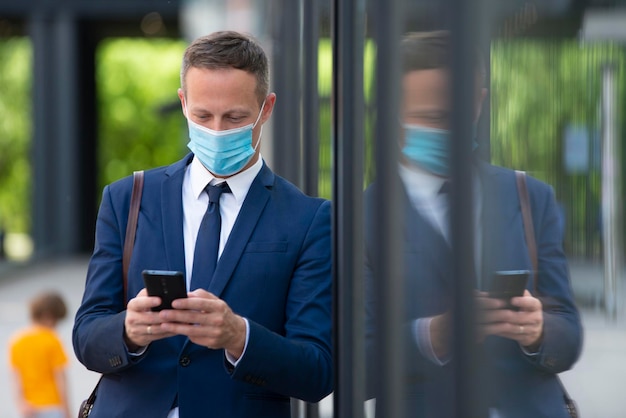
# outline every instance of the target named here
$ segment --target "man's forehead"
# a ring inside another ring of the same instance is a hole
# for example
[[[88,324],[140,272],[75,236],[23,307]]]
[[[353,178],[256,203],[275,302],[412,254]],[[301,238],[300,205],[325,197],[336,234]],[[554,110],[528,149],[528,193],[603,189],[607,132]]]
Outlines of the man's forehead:
[[[410,72],[404,75],[402,89],[404,93],[405,99],[428,99],[432,100],[435,96],[447,96],[449,93],[449,79],[447,70],[422,70]]]

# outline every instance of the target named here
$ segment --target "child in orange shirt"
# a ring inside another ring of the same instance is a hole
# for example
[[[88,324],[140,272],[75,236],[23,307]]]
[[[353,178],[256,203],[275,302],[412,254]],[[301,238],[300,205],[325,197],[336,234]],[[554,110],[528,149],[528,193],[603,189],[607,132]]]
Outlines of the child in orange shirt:
[[[69,418],[70,414],[67,400],[67,390],[65,370],[68,360],[60,340],[55,332],[55,328],[59,321],[66,317],[67,309],[61,296],[53,292],[46,292],[34,298],[31,302],[30,307],[31,325],[27,328],[18,332],[11,340],[9,347],[10,363],[14,373],[16,399],[21,416],[25,418]]]

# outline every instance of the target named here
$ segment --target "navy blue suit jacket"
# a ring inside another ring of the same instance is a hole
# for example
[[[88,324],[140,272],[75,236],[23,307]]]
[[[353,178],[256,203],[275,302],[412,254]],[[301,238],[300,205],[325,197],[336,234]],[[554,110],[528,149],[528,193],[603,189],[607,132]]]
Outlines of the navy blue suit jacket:
[[[89,265],[83,301],[76,315],[73,333],[73,345],[77,357],[88,369],[104,373],[91,417],[166,417],[177,395],[181,418],[200,417],[290,417],[290,396],[315,403],[332,391],[331,320],[330,203],[322,199],[308,197],[264,165],[252,184],[219,261],[214,278],[208,290],[229,304],[234,312],[247,318],[250,325],[249,340],[245,354],[234,368],[226,361],[224,351],[199,346],[180,336],[153,341],[142,356],[132,357],[123,341],[125,310],[122,282],[122,253],[133,178],[128,177],[105,187],[97,220],[95,249]],[[173,270],[184,271],[182,184],[186,167],[192,159],[192,154],[170,166],[147,171],[137,228],[135,245],[128,276],[128,300],[144,288],[141,271],[145,269]]]
[[[544,331],[543,342],[538,354],[527,356],[516,341],[493,336],[488,337],[478,349],[480,358],[477,367],[483,380],[480,384],[487,405],[498,408],[506,418],[567,418],[557,374],[571,368],[580,354],[582,343],[582,329],[579,315],[573,299],[566,259],[562,247],[563,234],[552,188],[529,176],[527,180],[538,251],[538,286],[536,291],[530,279],[527,285],[528,290],[543,301]],[[420,353],[414,337],[412,324],[415,319],[429,317],[445,313],[450,307],[453,287],[451,249],[442,236],[411,204],[403,187],[404,226],[403,261],[406,301],[406,322],[404,326],[406,389],[404,395],[407,417],[454,417],[453,376],[454,358],[444,366],[436,365]],[[533,270],[526,244],[514,171],[478,162],[477,171],[482,187],[482,217],[483,231],[482,254],[483,288],[487,288],[492,273],[499,270]],[[376,300],[373,283],[373,271],[376,263],[371,228],[366,228],[366,272],[368,319],[367,325],[368,359],[367,364],[376,364],[375,337],[375,312]],[[377,184],[366,191],[366,223],[375,222],[372,211]],[[376,396],[373,379],[368,379],[369,396]]]

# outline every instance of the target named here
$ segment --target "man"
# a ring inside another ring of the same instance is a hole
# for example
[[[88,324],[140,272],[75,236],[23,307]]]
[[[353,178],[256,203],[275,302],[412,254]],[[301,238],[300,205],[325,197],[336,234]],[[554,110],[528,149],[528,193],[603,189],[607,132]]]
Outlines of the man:
[[[105,187],[97,222],[95,251],[90,262],[83,301],[76,315],[73,342],[78,359],[90,369],[103,373],[91,417],[290,417],[290,396],[314,403],[332,391],[330,229],[330,202],[305,196],[292,185],[272,172],[261,158],[259,148],[263,124],[270,118],[277,96],[269,91],[268,61],[264,52],[252,38],[233,32],[220,32],[195,40],[184,53],[179,96],[189,127],[191,154],[170,166],[147,171],[128,279],[128,302],[122,298],[122,253],[132,182],[129,177]],[[145,269],[185,271],[189,297],[173,301],[172,308],[154,313],[151,308],[160,305],[160,298],[147,296],[140,273]],[[219,235],[219,259],[213,273],[199,266],[211,256],[195,246],[203,240],[205,211],[218,203],[222,228],[207,232]],[[207,195],[216,183],[222,190],[215,202]]]
[[[475,325],[478,357],[476,367],[480,380],[476,382],[484,402],[478,402],[482,417],[514,418],[531,417],[568,418],[557,374],[572,367],[581,352],[582,330],[579,315],[573,300],[566,261],[561,244],[562,234],[556,202],[550,186],[528,177],[528,185],[538,251],[538,278],[536,290],[530,277],[523,295],[510,299],[513,309],[506,306],[507,301],[488,297],[488,292],[495,272],[505,270],[533,270],[526,242],[514,172],[476,160],[472,168],[476,249],[474,256],[475,270],[460,278],[452,277],[452,249],[446,213],[449,198],[441,191],[450,176],[450,129],[448,117],[450,110],[449,38],[445,31],[407,35],[401,46],[403,65],[401,116],[403,131],[399,177],[402,184],[402,203],[404,210],[404,273],[406,316],[403,326],[406,351],[406,391],[403,395],[407,417],[456,417],[454,395],[454,354],[451,349],[451,315],[454,280],[475,280],[477,321]],[[368,290],[368,365],[376,361],[375,340],[376,296],[373,283],[376,263],[373,229],[376,188],[375,183],[366,193],[366,267]],[[474,115],[477,122],[486,91],[482,86],[484,71],[478,59]],[[376,394],[374,379],[369,379],[370,397]],[[473,134],[467,134],[467,141],[473,140]]]

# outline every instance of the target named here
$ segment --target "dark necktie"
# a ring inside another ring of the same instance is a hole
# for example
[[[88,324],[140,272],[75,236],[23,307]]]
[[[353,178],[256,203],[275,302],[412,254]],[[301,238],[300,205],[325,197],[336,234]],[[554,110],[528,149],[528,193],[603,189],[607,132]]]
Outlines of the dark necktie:
[[[211,280],[217,263],[221,229],[221,219],[219,201],[222,193],[230,193],[231,191],[226,182],[215,185],[208,185],[205,189],[209,197],[209,203],[199,229],[195,248],[190,290],[194,290],[198,288],[208,289]]]
[[[438,192],[437,198],[440,202],[440,207],[443,213],[442,220],[443,218],[442,233],[447,240],[450,241],[451,225],[450,213],[451,201],[451,185],[449,180],[445,180]]]

